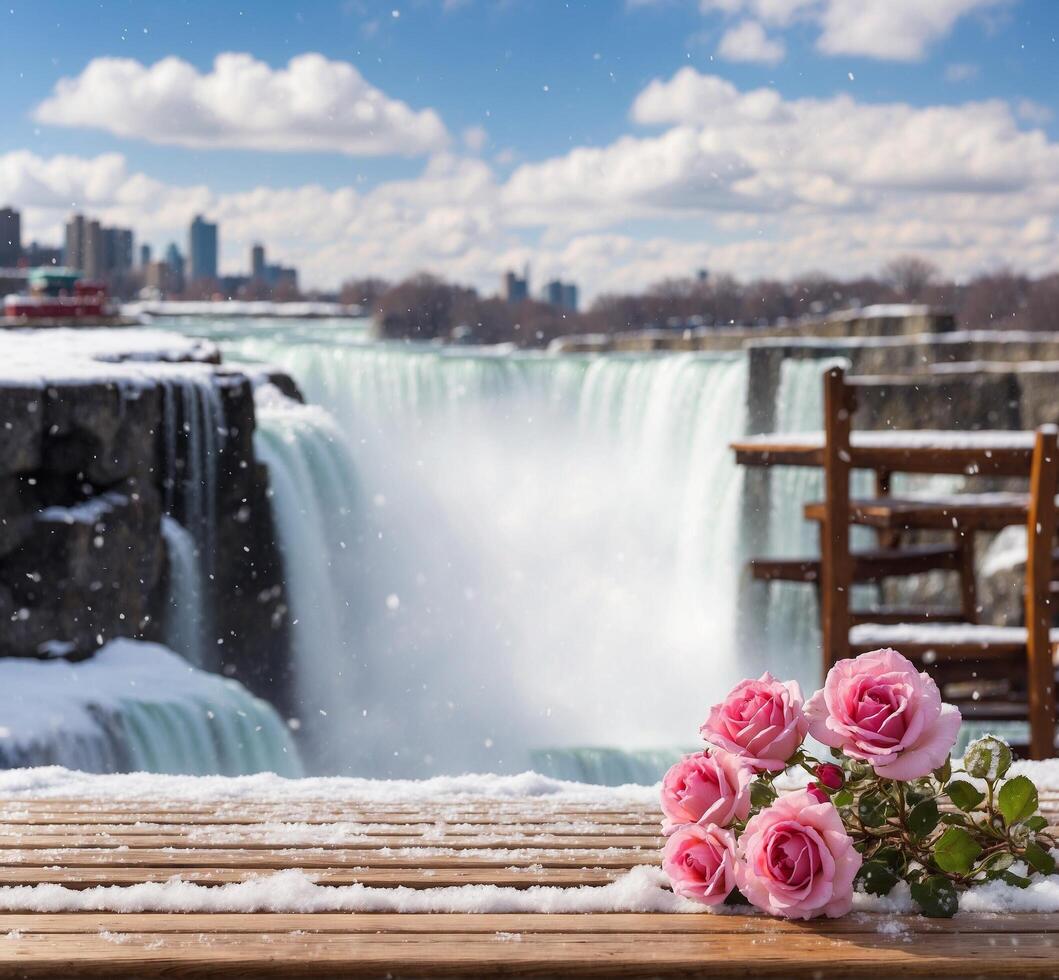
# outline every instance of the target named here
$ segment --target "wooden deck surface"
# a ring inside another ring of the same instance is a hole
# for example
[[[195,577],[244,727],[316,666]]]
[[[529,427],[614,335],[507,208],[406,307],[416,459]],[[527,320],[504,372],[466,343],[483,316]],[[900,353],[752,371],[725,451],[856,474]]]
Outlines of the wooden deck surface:
[[[948,921],[856,914],[834,921],[790,923],[747,914],[414,914],[327,912],[301,913],[130,913],[89,911],[53,914],[0,912],[0,977],[413,977],[417,976],[704,977],[1059,976],[1059,915],[963,915]],[[208,885],[242,881],[283,869],[302,868],[320,883],[425,889],[460,884],[599,886],[637,865],[658,863],[660,813],[644,806],[618,811],[541,802],[480,801],[434,805],[344,805],[328,802],[179,804],[0,800],[0,885],[59,884],[73,889],[163,881],[173,877]],[[1059,799],[1048,796],[1043,805],[1053,818],[1059,811]]]

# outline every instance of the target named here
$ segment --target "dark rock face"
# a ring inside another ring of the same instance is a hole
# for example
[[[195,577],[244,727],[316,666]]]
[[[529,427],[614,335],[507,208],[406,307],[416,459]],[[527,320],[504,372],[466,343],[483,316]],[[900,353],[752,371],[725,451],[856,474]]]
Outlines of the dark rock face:
[[[168,503],[178,520],[187,521],[190,508],[182,497],[194,491],[211,516],[210,553],[202,557],[213,578],[205,583],[210,649],[216,648],[215,668],[240,679],[258,695],[273,697],[282,688],[288,664],[289,634],[282,566],[273,530],[267,471],[256,463],[253,451],[255,420],[252,384],[244,374],[199,359],[195,381],[220,401],[224,432],[218,433],[206,480],[195,486],[186,456],[194,442],[188,427],[210,425],[209,420],[187,418],[173,391],[182,376],[162,371],[153,377],[148,364],[49,383],[42,386],[0,384],[0,642],[0,656],[89,657],[102,643],[119,636],[159,640],[167,592],[167,559],[160,521]],[[167,439],[177,445],[174,459],[165,444]],[[289,378],[284,387],[297,391]]]
[[[268,493],[268,471],[254,460],[253,447],[255,421],[252,383],[243,374],[218,375],[228,433],[219,459],[218,486],[219,490],[214,592],[219,600],[216,607],[216,634],[221,670],[241,680],[252,692],[275,700],[289,690],[286,674],[288,667],[289,631],[282,562],[276,542]]]
[[[0,573],[10,601],[14,604],[12,626],[0,638],[0,653],[11,655],[86,655],[114,636],[144,636],[151,622],[150,602],[159,580],[163,553],[159,533],[160,508],[157,490],[130,477],[121,490],[111,490],[71,507],[49,507],[33,515],[32,530],[23,545],[0,563]]]

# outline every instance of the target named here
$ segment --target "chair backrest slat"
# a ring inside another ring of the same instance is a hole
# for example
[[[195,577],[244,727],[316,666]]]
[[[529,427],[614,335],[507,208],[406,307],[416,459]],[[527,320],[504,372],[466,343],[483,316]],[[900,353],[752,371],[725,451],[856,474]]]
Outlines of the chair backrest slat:
[[[849,543],[850,529],[849,515],[851,456],[850,446],[852,418],[856,408],[855,390],[846,384],[844,369],[836,366],[829,369],[824,376],[825,425],[824,472],[825,518],[821,525],[821,581],[820,600],[822,608],[823,671],[825,675],[833,664],[849,656],[850,598],[853,574],[852,559]]]
[[[1037,430],[1032,464],[1027,529],[1027,555],[1025,601],[1025,616],[1027,632],[1027,680],[1031,759],[1050,758],[1054,753],[1055,713],[1054,672],[1050,634],[1052,611],[1050,604],[1050,584],[1052,576],[1052,552],[1057,520],[1055,501],[1059,468],[1059,449],[1056,426],[1043,426]]]

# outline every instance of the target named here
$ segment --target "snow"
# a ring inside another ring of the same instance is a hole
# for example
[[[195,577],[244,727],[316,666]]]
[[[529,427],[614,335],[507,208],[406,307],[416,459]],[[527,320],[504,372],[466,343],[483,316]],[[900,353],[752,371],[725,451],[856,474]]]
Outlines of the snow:
[[[970,449],[978,450],[1001,449],[1033,449],[1036,433],[1029,431],[980,430],[955,431],[951,430],[893,430],[889,431],[860,431],[851,433],[851,445],[856,448],[915,449],[943,449],[947,450]],[[774,433],[744,437],[737,440],[738,445],[751,447],[759,445],[775,449],[790,448],[795,449],[823,447],[825,438],[822,431],[798,433]]]
[[[72,525],[77,523],[93,525],[109,516],[115,507],[122,507],[128,503],[128,496],[114,491],[109,491],[71,506],[50,506],[38,512],[38,520],[55,522]]]
[[[857,625],[850,630],[850,641],[855,644],[877,643],[881,645],[891,645],[899,647],[902,643],[964,643],[985,645],[995,643],[1021,643],[1026,641],[1026,631],[1023,627],[938,623],[904,624],[878,624],[866,623]],[[1059,629],[1053,628],[1050,632],[1051,642],[1059,642]]]
[[[349,777],[316,777],[289,779],[269,773],[238,777],[208,776],[176,776],[140,773],[124,774],[88,774],[56,767],[0,771],[0,797],[7,799],[34,799],[72,797],[99,800],[174,800],[184,802],[263,800],[276,803],[302,803],[308,800],[353,803],[461,803],[485,798],[557,804],[583,804],[600,809],[657,803],[658,787],[633,784],[610,788],[565,781],[530,772],[514,775],[474,774],[435,777],[423,780],[379,780]]]
[[[119,740],[132,763],[169,771],[209,771],[248,772],[267,768],[298,775],[302,770],[288,732],[271,706],[249,694],[237,681],[199,670],[162,645],[122,638],[109,641],[91,658],[81,661],[0,658],[0,765],[21,765],[38,760],[65,761],[101,772],[115,767],[115,742]],[[20,785],[48,781],[48,774],[68,771],[30,768],[1,771],[0,776],[15,792]]]
[[[222,300],[218,301],[147,301],[123,304],[121,311],[123,315],[147,317],[197,316],[214,317],[280,317],[284,318],[335,317],[357,318],[363,315],[361,307],[333,302],[313,301],[285,302]]]
[[[96,381],[142,385],[163,367],[156,362],[179,362],[187,366],[215,361],[219,355],[216,346],[208,341],[185,337],[164,331],[135,328],[64,328],[58,329],[0,330],[0,384],[42,386],[49,384]]]
[[[74,911],[153,912],[313,912],[484,913],[701,912],[703,907],[675,896],[667,887],[667,880],[660,867],[637,866],[606,885],[573,887],[543,886],[516,888],[507,886],[473,885],[432,888],[383,888],[360,885],[334,886],[316,884],[312,876],[294,868],[232,884],[205,886],[177,880],[128,886],[102,886],[79,890],[51,884],[27,886],[0,887],[0,910],[50,913]]]
[[[49,913],[84,911],[137,912],[276,912],[535,913],[642,912],[701,913],[706,909],[673,895],[659,866],[635,867],[606,885],[567,888],[541,885],[524,888],[478,885],[419,888],[321,884],[314,873],[293,869],[254,876],[242,882],[210,887],[180,880],[175,876],[164,882],[76,889],[54,884],[0,887],[0,910]],[[93,776],[56,768],[0,773],[0,795],[11,800],[57,797],[86,797],[100,801],[145,799],[177,801],[269,800],[277,804],[301,803],[317,810],[324,802],[445,804],[501,799],[532,805],[570,804],[609,809],[625,805],[654,804],[659,787],[631,786],[612,788],[564,782],[529,773],[513,776],[474,774],[417,781],[388,781],[331,777],[290,780],[268,775],[235,778],[150,776],[143,774]],[[1036,875],[1025,891],[997,882],[975,888],[960,896],[960,914],[991,912],[1059,912],[1059,880]],[[899,884],[889,896],[855,895],[854,914],[873,913],[878,933],[900,939],[907,927],[889,916],[915,911],[906,885]],[[1059,761],[1015,763],[1011,772],[1028,774],[1042,790],[1059,790]],[[283,845],[282,827],[328,836],[348,829],[351,837],[373,825],[337,824],[313,827],[277,824],[275,843]],[[429,847],[392,849],[391,853],[430,854],[450,849]],[[716,913],[746,913],[746,909],[719,908]],[[510,836],[516,825],[503,825],[503,833]],[[514,934],[497,938],[501,941],[516,941]]]

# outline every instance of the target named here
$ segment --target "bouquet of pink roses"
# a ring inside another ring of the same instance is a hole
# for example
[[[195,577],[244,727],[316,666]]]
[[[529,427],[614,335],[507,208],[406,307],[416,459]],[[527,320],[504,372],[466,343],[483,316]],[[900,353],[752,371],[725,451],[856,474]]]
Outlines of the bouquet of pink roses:
[[[1056,863],[1050,852],[1056,842],[1039,813],[1037,787],[1024,775],[1005,778],[1012,761],[1010,748],[991,735],[970,744],[959,768],[949,758],[962,720],[957,708],[943,703],[935,682],[895,650],[878,650],[834,665],[823,686],[804,704],[797,682],[781,683],[768,674],[738,684],[721,704],[713,706],[701,731],[710,747],[675,764],[664,777],[661,793],[667,839],[662,862],[675,893],[706,905],[747,903],[784,918],[838,917],[851,909],[855,887],[874,895],[887,895],[899,881],[907,882],[918,908],[928,916],[947,917],[956,913],[959,890],[997,879],[1022,888],[1031,883],[1021,872],[1055,873]],[[813,778],[806,789],[780,794],[775,779],[789,770],[804,770]],[[818,760],[802,746],[807,734],[829,748],[833,761]]]

